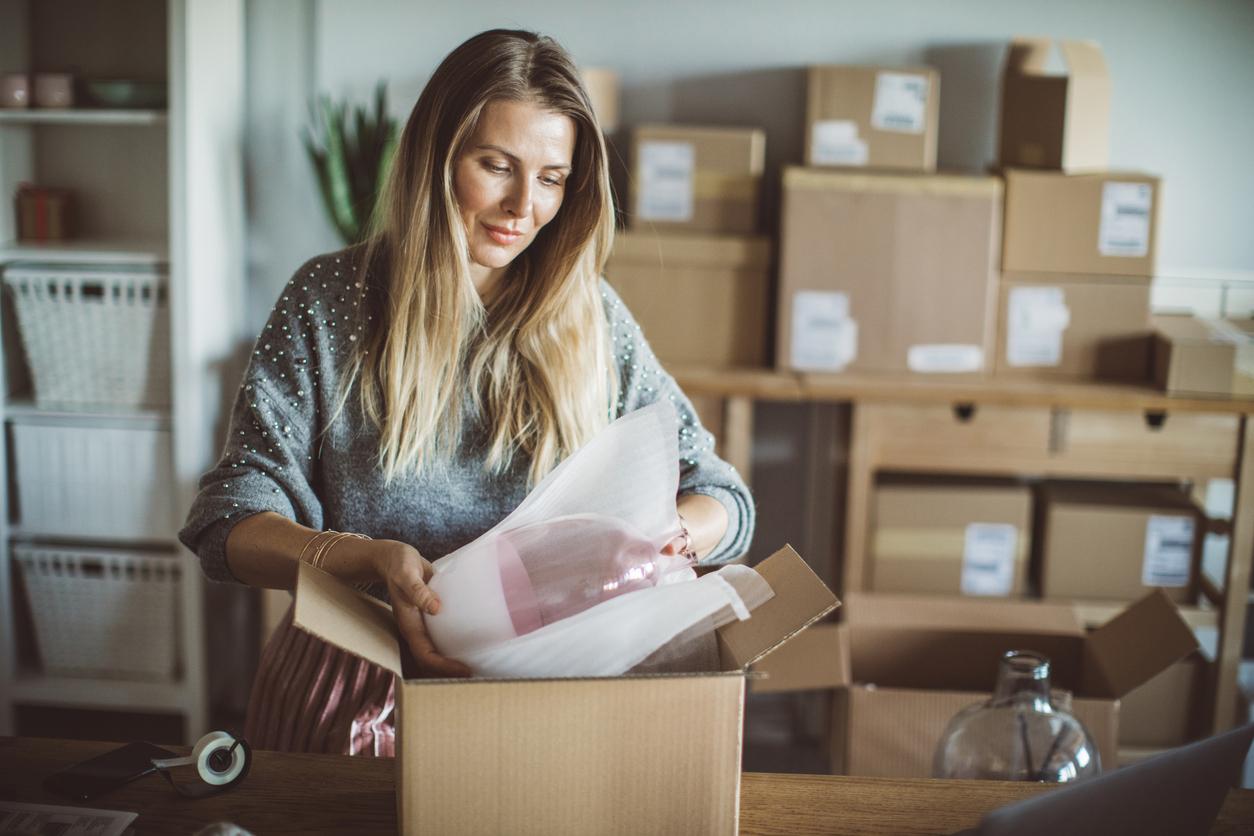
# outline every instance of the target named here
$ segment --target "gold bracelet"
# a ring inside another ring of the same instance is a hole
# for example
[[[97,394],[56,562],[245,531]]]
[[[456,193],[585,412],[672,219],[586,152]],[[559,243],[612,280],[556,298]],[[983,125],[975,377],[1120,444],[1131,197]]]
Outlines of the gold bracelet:
[[[334,536],[328,539],[325,544],[321,546],[311,561],[311,564],[318,568],[322,568],[322,565],[329,555],[332,549],[341,541],[347,539],[354,539],[369,540],[367,536],[351,532],[336,532]]]
[[[304,561],[306,554],[312,546],[321,539],[325,539],[329,535],[333,535],[338,532],[327,530],[315,533],[304,545],[298,556],[298,562]],[[314,553],[316,556],[317,548]]]

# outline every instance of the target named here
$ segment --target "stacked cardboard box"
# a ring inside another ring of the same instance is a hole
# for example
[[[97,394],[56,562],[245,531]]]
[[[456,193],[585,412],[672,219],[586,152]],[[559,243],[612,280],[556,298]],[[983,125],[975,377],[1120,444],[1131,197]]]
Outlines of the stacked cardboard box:
[[[1155,383],[1169,395],[1208,396],[1254,395],[1254,320],[1207,320],[1185,315],[1163,315],[1153,317],[1152,374]]]
[[[805,136],[805,163],[810,166],[832,166],[924,172],[936,171],[940,78],[936,70],[925,67],[812,66],[808,70],[807,91],[807,122]]]
[[[930,778],[935,749],[951,717],[966,706],[988,699],[1003,652],[1031,648],[1051,659],[1051,684],[1063,702],[1070,696],[1071,711],[1084,723],[1097,744],[1104,766],[1115,765],[1120,734],[1120,699],[1198,649],[1197,640],[1172,603],[1158,591],[1133,604],[1097,630],[1088,633],[1070,605],[1045,603],[1014,603],[915,596],[848,594],[842,608],[844,623],[811,628],[804,641],[792,642],[762,659],[754,668],[769,675],[753,685],[754,691],[836,687],[831,734],[833,770],[852,775]],[[821,664],[808,663],[802,654],[818,655],[820,647],[827,651]]]
[[[1047,598],[1127,601],[1142,596],[1149,588],[1160,587],[1175,602],[1187,602],[1195,598],[1196,566],[1200,554],[1201,516],[1187,495],[1174,487],[1128,484],[1078,483],[1048,483],[1041,488],[1037,522],[1041,595]]]
[[[776,336],[776,366],[782,369],[825,372],[849,371],[878,373],[979,374],[986,368],[993,342],[997,255],[1000,242],[1001,183],[994,177],[870,174],[790,167],[784,170],[781,257]]]
[[[909,480],[877,484],[873,505],[869,588],[878,592],[916,592],[1001,597],[1022,595],[1025,591],[1031,538],[1031,490],[1026,486],[1009,483],[983,483]]]
[[[1052,44],[1048,40],[1018,39],[1012,44],[1004,75],[1001,150],[1006,186],[998,345],[995,372],[998,377],[1145,380],[1150,364],[1144,338],[1149,328],[1150,282],[1154,274],[1160,182],[1152,175],[1108,171],[1109,82],[1100,49],[1087,41],[1060,44],[1070,72],[1065,77],[1045,73]]]

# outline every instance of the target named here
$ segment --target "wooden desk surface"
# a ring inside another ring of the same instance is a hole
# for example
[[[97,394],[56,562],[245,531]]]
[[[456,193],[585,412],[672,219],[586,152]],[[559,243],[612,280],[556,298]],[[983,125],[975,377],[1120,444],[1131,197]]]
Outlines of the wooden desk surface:
[[[194,801],[181,798],[155,774],[82,805],[138,812],[137,834],[191,834],[210,822],[230,821],[260,836],[275,834],[392,834],[396,832],[393,761],[363,758],[255,752],[251,773],[241,785],[225,793]],[[1044,785],[966,781],[904,780],[746,773],[742,785],[741,832],[745,834],[945,834],[974,826],[985,812],[1007,803],[1049,790]],[[113,743],[0,737],[0,798],[35,803],[66,803],[39,788],[44,776],[117,746]],[[1213,834],[1250,833],[1254,828],[1254,790],[1231,790]]]

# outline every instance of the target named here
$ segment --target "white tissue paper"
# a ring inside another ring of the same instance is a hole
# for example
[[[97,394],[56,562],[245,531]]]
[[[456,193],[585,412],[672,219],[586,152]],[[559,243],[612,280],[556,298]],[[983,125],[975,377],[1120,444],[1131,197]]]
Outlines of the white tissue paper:
[[[660,549],[682,532],[675,505],[678,482],[678,417],[669,402],[659,402],[621,417],[557,467],[503,521],[471,543],[434,562],[430,587],[441,600],[441,613],[423,618],[439,652],[466,663],[478,677],[616,676],[626,672],[669,643],[685,643],[736,619],[744,619],[774,592],[754,570],[733,564],[698,579],[686,558],[661,554]]]

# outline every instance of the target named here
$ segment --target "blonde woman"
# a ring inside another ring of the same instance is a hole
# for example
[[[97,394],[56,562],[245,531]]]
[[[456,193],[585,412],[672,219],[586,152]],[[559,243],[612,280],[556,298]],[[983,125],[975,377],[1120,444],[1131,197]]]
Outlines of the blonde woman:
[[[212,579],[291,590],[302,558],[391,602],[401,634],[424,672],[445,676],[468,675],[464,665],[438,655],[424,631],[421,612],[438,613],[440,603],[426,586],[431,561],[470,542],[506,516],[544,475],[616,417],[662,398],[673,401],[680,416],[681,482],[676,504],[688,532],[667,549],[693,548],[704,562],[721,562],[744,553],[752,533],[755,511],[738,474],[713,454],[713,437],[701,427],[689,401],[659,365],[631,315],[600,275],[611,244],[613,216],[604,143],[571,57],[553,40],[527,32],[495,30],[472,37],[444,59],[417,102],[403,131],[372,234],[364,245],[310,259],[285,287],[258,341],[236,401],[222,459],[205,477],[181,535]],[[248,708],[245,735],[257,748],[384,755],[393,753],[392,675],[292,627],[290,611],[264,651]]]

